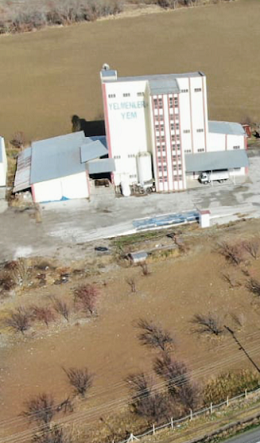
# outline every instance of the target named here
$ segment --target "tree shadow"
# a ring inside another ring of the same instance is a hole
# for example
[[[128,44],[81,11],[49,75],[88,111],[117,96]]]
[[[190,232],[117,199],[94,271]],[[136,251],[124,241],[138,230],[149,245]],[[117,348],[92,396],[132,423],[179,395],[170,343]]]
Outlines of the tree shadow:
[[[71,118],[72,128],[72,132],[83,131],[84,131],[86,137],[97,136],[104,136],[106,135],[105,128],[105,124],[103,119],[101,120],[88,121],[74,114]]]

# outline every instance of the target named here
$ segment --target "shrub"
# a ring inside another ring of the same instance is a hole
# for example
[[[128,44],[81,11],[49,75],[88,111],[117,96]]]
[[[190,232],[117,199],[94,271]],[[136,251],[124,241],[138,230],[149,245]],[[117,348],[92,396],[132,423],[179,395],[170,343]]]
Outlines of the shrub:
[[[65,301],[62,301],[54,297],[52,299],[53,302],[53,306],[56,312],[61,315],[65,318],[67,322],[69,322],[70,310],[69,306],[68,305]]]
[[[254,372],[247,370],[242,370],[237,372],[230,372],[223,373],[216,377],[211,379],[207,384],[203,392],[203,398],[204,404],[208,406],[211,402],[216,404],[226,400],[227,397],[233,397],[242,393],[247,389],[248,391],[256,389],[260,383],[260,375]]]
[[[29,329],[30,325],[30,313],[24,309],[20,307],[10,313],[10,317],[5,320],[5,324],[12,329],[13,329],[17,332],[21,332],[24,336],[24,332]]]
[[[41,425],[43,424],[45,425],[49,424],[52,420],[56,412],[53,396],[45,393],[43,393],[34,397],[24,403],[25,409],[22,414],[25,417],[31,422],[35,421],[36,422]]]
[[[55,426],[45,428],[42,430],[41,428],[38,433],[37,431],[34,435],[32,441],[35,443],[69,443],[70,440],[68,438],[64,432],[61,426],[57,425],[53,425]]]
[[[55,317],[52,310],[50,308],[46,307],[31,306],[31,315],[33,320],[36,320],[42,322],[48,327],[50,322],[54,320],[56,318]]]
[[[245,251],[249,253],[251,257],[257,260],[259,252],[260,246],[260,239],[257,237],[254,238],[243,242],[243,246],[245,250]]]
[[[70,384],[74,389],[75,393],[80,395],[84,398],[91,387],[93,383],[93,375],[89,373],[88,369],[86,368],[79,369],[75,368],[70,368],[67,370],[63,368],[68,378],[68,380]]]
[[[87,285],[82,285],[75,289],[74,292],[74,298],[75,302],[79,305],[83,312],[92,315],[95,313],[95,309],[98,295],[99,295],[98,289],[94,286],[89,284],[85,284]]]
[[[260,282],[257,280],[252,278],[248,280],[246,284],[247,289],[252,293],[258,296],[260,296]]]
[[[144,331],[139,334],[138,338],[143,345],[154,348],[158,348],[164,351],[172,347],[174,343],[174,341],[172,337],[168,331],[164,330],[158,326],[144,319],[139,319],[137,323],[138,328],[142,329]]]
[[[128,284],[130,288],[132,293],[135,293],[136,291],[136,283],[134,278],[127,278],[126,281],[127,285]]]

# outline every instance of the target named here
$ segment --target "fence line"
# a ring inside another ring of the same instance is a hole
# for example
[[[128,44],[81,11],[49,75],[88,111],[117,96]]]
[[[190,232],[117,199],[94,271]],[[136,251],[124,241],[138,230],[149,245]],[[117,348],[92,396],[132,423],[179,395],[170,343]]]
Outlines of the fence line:
[[[213,414],[214,411],[222,408],[223,407],[228,407],[234,402],[238,401],[238,400],[243,398],[247,399],[250,395],[254,396],[255,395],[260,394],[260,388],[255,389],[257,390],[249,391],[246,388],[243,393],[231,398],[227,397],[226,400],[218,404],[214,405],[211,402],[209,407],[195,411],[190,408],[190,413],[186,416],[176,420],[171,419],[170,422],[157,426],[153,424],[152,428],[139,435],[135,435],[131,432],[128,438],[117,443],[128,443],[135,442],[148,435],[155,435],[156,431],[158,431],[165,428],[169,428],[173,429],[181,425],[180,423],[193,420],[194,418],[207,413]],[[112,443],[115,443],[114,439]]]

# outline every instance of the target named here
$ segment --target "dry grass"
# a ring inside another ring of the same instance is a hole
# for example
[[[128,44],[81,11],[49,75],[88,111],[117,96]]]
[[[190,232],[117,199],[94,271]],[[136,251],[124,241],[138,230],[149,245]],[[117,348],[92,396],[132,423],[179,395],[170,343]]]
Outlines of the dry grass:
[[[235,2],[224,2],[216,5],[187,9],[118,20],[110,20],[91,23],[82,23],[75,26],[47,29],[35,33],[1,37],[0,46],[1,63],[5,66],[0,78],[1,100],[0,118],[1,122],[1,134],[10,140],[16,131],[23,131],[27,139],[39,139],[70,132],[71,128],[70,118],[74,113],[91,121],[102,111],[102,104],[99,72],[103,63],[107,62],[118,71],[120,75],[134,75],[201,70],[206,73],[208,82],[209,116],[213,119],[240,121],[248,115],[254,120],[259,120],[259,109],[258,98],[260,91],[260,80],[259,76],[260,60],[256,35],[259,31],[259,21],[260,5],[258,0],[239,0]]]

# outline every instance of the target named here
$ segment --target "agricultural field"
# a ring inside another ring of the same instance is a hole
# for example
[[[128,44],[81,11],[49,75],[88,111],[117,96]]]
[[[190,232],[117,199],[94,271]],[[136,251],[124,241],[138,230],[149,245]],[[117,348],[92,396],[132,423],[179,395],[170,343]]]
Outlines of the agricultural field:
[[[258,49],[260,4],[258,0],[238,0],[205,6],[167,11],[134,17],[124,15],[89,23],[45,29],[35,32],[16,35],[5,35],[0,38],[0,55],[3,68],[0,81],[1,101],[0,119],[1,123],[1,133],[8,141],[16,131],[23,131],[28,141],[63,134],[71,131],[70,117],[75,114],[88,120],[102,119],[102,103],[99,72],[103,63],[107,62],[118,71],[119,75],[135,75],[203,70],[207,76],[210,119],[241,121],[250,116],[255,121],[259,121],[259,108],[260,80],[259,76],[260,54]]]
[[[1,321],[0,349],[1,373],[1,437],[22,432],[29,438],[33,430],[37,429],[35,422],[29,428],[25,418],[19,414],[26,409],[25,402],[43,393],[53,396],[56,405],[67,399],[73,400],[74,411],[67,411],[67,415],[58,419],[72,425],[79,438],[74,441],[105,441],[110,432],[107,426],[100,422],[100,416],[113,427],[118,419],[118,439],[132,426],[145,426],[138,414],[133,422],[133,411],[127,414],[130,392],[126,377],[141,371],[151,376],[155,359],[163,355],[157,346],[144,346],[140,334],[140,319],[156,325],[170,335],[168,354],[176,361],[184,362],[191,374],[192,382],[200,389],[214,376],[230,370],[254,369],[225,328],[224,324],[233,329],[256,364],[260,363],[258,350],[260,313],[258,277],[260,268],[260,239],[254,235],[259,229],[259,220],[241,221],[222,227],[216,227],[202,232],[195,224],[177,231],[177,247],[172,249],[173,239],[166,236],[167,232],[156,233],[120,238],[111,242],[112,255],[102,255],[79,261],[67,261],[63,263],[37,258],[11,262],[1,269],[1,283],[2,287],[0,311]],[[85,398],[79,397],[74,398],[64,370],[86,367],[93,375],[93,384]],[[23,332],[16,332],[9,320],[12,312],[21,307],[39,314],[37,307],[48,307],[53,314],[45,316],[30,317],[28,325]],[[122,257],[130,251],[142,249],[156,250],[147,260],[147,267],[132,266]],[[201,333],[202,328],[193,320],[196,314],[214,317],[217,327],[215,332]],[[95,306],[83,305],[78,290],[84,286],[89,285],[96,290]],[[69,317],[62,315],[56,304],[59,299],[67,304]],[[94,428],[99,427],[99,437],[95,440]],[[160,251],[162,243],[167,246]],[[155,376],[157,386],[160,380]],[[255,375],[254,383],[259,384]]]

